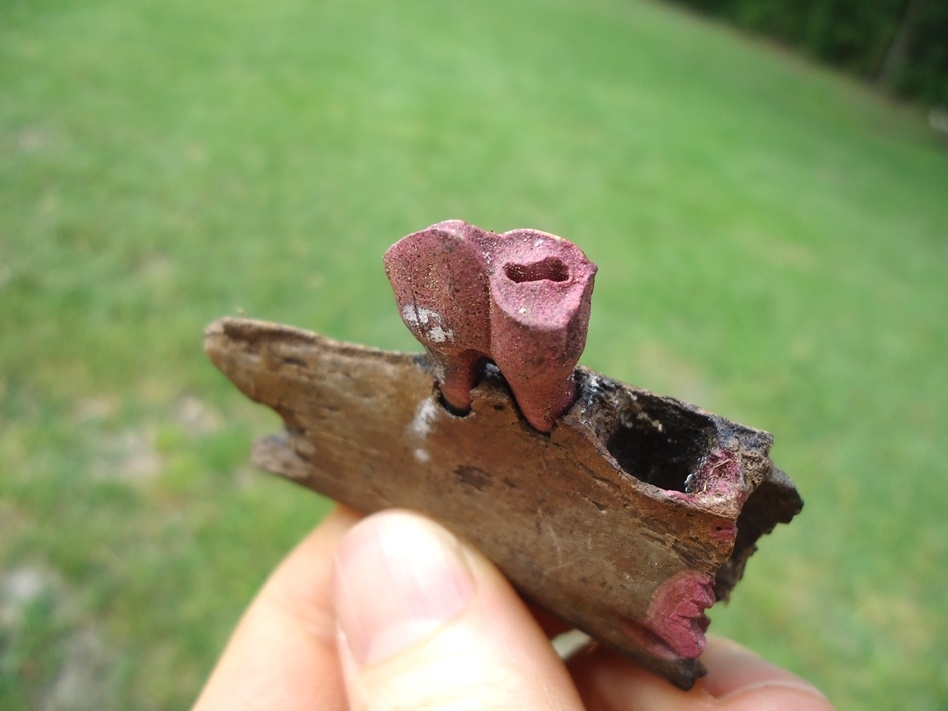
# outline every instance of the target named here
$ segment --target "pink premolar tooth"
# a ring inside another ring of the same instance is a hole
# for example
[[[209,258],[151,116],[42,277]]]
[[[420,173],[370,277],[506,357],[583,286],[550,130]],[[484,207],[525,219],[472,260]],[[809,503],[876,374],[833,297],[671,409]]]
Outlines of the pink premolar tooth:
[[[549,433],[556,419],[571,405],[576,395],[572,373],[585,345],[596,268],[575,245],[552,235],[532,230],[517,230],[499,235],[456,220],[444,222],[408,236],[389,248],[384,261],[404,322],[432,357],[445,402],[462,413],[470,409],[470,394],[485,359],[492,358],[508,382],[524,417],[538,430]]]
[[[571,243],[551,235],[531,230],[517,230],[503,234],[496,244],[490,269],[491,319],[491,355],[508,382],[524,416],[536,430],[550,432],[555,421],[575,400],[575,386],[572,373],[585,346],[596,267]]]
[[[466,412],[471,406],[470,390],[476,384],[482,364],[489,349],[489,301],[486,257],[475,237],[481,230],[461,221],[453,220],[440,223],[404,238],[391,247],[384,256],[384,264],[403,320],[411,332],[427,350],[435,367],[444,400],[455,410]]]

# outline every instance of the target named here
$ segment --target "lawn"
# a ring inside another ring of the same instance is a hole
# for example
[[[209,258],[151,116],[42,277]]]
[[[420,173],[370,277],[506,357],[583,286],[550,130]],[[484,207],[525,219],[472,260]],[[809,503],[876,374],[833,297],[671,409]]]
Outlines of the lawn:
[[[714,611],[712,631],[734,637],[819,684],[842,709],[939,709],[948,706],[948,490],[944,462],[948,414],[948,144],[926,126],[924,114],[786,52],[663,5],[629,0],[484,0],[480,3],[325,1],[7,0],[0,5],[0,706],[4,709],[159,709],[188,707],[246,602],[274,564],[327,510],[329,503],[251,469],[250,441],[279,427],[275,417],[243,399],[202,355],[201,329],[219,315],[245,313],[384,348],[419,349],[400,322],[380,263],[384,248],[404,234],[454,216],[497,231],[530,226],[569,237],[600,265],[584,364],[619,379],[679,397],[775,434],[774,459],[793,476],[807,504],[801,517],[764,540],[728,607]]]

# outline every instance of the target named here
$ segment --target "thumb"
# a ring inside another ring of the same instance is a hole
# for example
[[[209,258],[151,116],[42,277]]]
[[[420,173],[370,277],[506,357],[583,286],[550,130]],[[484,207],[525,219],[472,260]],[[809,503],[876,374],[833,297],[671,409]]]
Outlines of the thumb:
[[[576,711],[583,709],[569,675],[546,636],[506,580],[483,556],[428,519],[407,512],[389,511],[366,518],[347,533],[336,553],[333,594],[339,634],[338,646],[352,711],[424,709],[434,711],[516,708],[526,711]]]

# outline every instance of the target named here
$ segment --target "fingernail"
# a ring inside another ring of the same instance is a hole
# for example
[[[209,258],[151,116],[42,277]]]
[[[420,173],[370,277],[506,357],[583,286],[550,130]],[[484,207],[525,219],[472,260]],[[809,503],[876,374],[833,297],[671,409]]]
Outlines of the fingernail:
[[[745,686],[735,690],[723,696],[719,697],[721,701],[739,696],[739,695],[755,693],[763,689],[779,689],[794,692],[798,692],[812,696],[825,701],[828,701],[827,697],[817,688],[811,684],[801,679],[777,679],[775,680],[762,680]]]
[[[474,582],[462,556],[459,542],[447,531],[424,519],[407,513],[390,512],[366,518],[346,535],[336,555],[335,565],[334,598],[339,626],[343,637],[357,663],[364,666],[382,661],[436,630],[459,613],[474,594]]]

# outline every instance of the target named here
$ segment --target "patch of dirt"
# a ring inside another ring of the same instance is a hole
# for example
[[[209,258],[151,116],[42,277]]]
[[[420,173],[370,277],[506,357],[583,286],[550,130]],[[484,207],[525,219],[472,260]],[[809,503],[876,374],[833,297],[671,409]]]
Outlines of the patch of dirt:
[[[147,426],[140,429],[129,429],[104,439],[100,449],[101,454],[92,465],[93,475],[101,479],[110,479],[141,484],[151,482],[163,472],[164,461],[156,449],[154,427]]]
[[[94,396],[81,399],[77,404],[75,408],[75,417],[81,422],[105,420],[115,415],[119,409],[120,401],[119,397],[114,394],[101,394]]]
[[[19,657],[18,649],[31,649],[36,645],[27,638],[39,634],[51,638],[56,648],[44,659],[26,659],[31,666],[56,665],[50,673],[38,674],[36,687],[27,689],[32,708],[38,711],[106,711],[119,708],[110,693],[108,678],[115,664],[107,645],[95,628],[82,619],[82,612],[76,595],[56,571],[44,565],[35,563],[16,566],[0,574],[0,627],[3,631],[4,644],[0,649],[0,654],[10,654],[12,659]],[[46,604],[42,618],[30,613],[31,608],[41,602]]]
[[[175,408],[175,419],[191,433],[199,435],[209,434],[219,430],[224,420],[219,413],[194,395],[185,395],[177,401]]]

